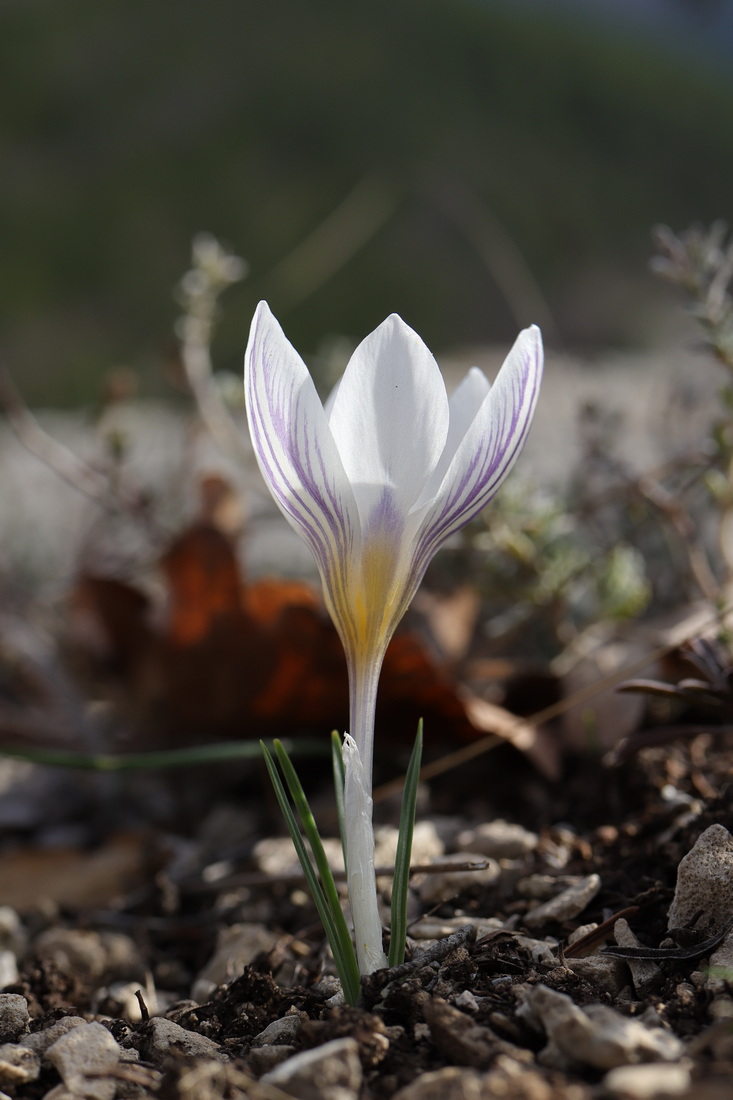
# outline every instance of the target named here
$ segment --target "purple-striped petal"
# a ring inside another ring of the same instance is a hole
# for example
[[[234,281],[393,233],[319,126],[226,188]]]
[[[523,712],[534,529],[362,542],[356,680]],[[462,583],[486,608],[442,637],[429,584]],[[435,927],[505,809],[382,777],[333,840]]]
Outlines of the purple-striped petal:
[[[458,446],[439,484],[432,478],[413,513],[413,519],[419,520],[420,532],[414,547],[414,567],[421,573],[437,549],[448,537],[471,520],[493,497],[521,451],[529,431],[538,396],[543,364],[542,344],[539,328],[533,326],[520,333],[493,386],[486,395]]]
[[[245,361],[245,393],[249,425],[255,455],[269,489],[284,515],[303,537],[313,553],[323,580],[326,599],[340,632],[348,632],[351,619],[346,589],[348,564],[359,555],[360,539],[359,517],[354,495],[332,436],[324,410],[308,370],[285,336],[265,303],[260,303],[253,321]]]

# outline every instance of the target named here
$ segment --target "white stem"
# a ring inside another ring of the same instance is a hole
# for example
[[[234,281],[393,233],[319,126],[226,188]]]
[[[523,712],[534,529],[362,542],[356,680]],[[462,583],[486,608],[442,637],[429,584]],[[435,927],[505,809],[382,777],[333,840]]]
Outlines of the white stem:
[[[360,974],[368,974],[387,966],[387,959],[382,949],[382,930],[378,907],[374,866],[374,836],[373,832],[371,786],[367,779],[357,742],[347,733],[344,738],[343,753],[345,772],[344,809],[346,842],[347,881],[353,921],[355,943]]]
[[[384,652],[373,653],[370,660],[354,660],[349,662],[350,733],[356,744],[364,774],[366,791],[371,793],[376,699]]]

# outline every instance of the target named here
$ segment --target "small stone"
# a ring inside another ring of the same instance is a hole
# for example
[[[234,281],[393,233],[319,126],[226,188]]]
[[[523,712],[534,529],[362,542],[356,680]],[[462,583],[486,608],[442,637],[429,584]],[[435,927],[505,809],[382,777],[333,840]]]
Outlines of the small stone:
[[[50,1047],[61,1037],[73,1029],[86,1024],[85,1020],[81,1017],[75,1016],[65,1016],[54,1024],[43,1030],[24,1035],[21,1040],[21,1044],[43,1056]]]
[[[143,1035],[142,1053],[144,1058],[160,1064],[168,1055],[182,1055],[188,1058],[206,1058],[224,1062],[228,1061],[228,1057],[215,1042],[207,1037],[185,1029],[171,1020],[158,1017],[150,1020],[145,1027]]]
[[[95,1100],[113,1100],[117,1086],[116,1079],[105,1074],[120,1062],[120,1047],[109,1031],[100,1023],[85,1023],[61,1036],[46,1052],[47,1058],[57,1069],[67,1090],[72,1093]]]
[[[19,974],[16,955],[9,949],[0,950],[0,990],[18,981]]]
[[[59,928],[51,928],[37,937],[35,944],[36,953],[40,956],[50,958],[58,970],[65,975],[94,980],[99,980],[104,973],[106,956],[99,934],[93,931]]]
[[[457,844],[463,851],[477,853],[496,859],[517,859],[527,855],[536,849],[539,839],[536,834],[525,829],[520,825],[506,822],[500,818],[494,821],[483,823],[458,835]]]
[[[278,935],[261,924],[244,922],[225,927],[220,931],[214,954],[198,975],[192,989],[192,996],[195,1001],[202,1003],[208,1000],[215,989],[240,975],[259,953],[271,951],[279,939]]]
[[[598,928],[598,922],[591,922],[587,924],[579,926],[570,933],[568,937],[568,947],[573,945]],[[589,951],[594,950],[591,947]]]
[[[11,951],[17,959],[26,953],[28,941],[28,934],[16,911],[8,906],[0,906],[0,949]]]
[[[18,1086],[37,1079],[40,1073],[40,1060],[37,1054],[28,1048],[19,1044],[8,1043],[0,1045],[0,1086]]]
[[[672,1033],[657,1027],[652,1028],[635,1019],[626,1017],[606,1005],[593,1004],[581,1009],[566,995],[540,984],[524,989],[524,998],[517,1011],[518,1015],[546,1033],[549,1043],[537,1058],[543,1065],[564,1070],[580,1065],[587,1065],[605,1071],[620,1065],[642,1062],[672,1061],[682,1056],[682,1043]]]
[[[295,1039],[302,1024],[302,1019],[296,1014],[285,1016],[274,1021],[270,1024],[252,1040],[252,1047],[259,1047],[271,1044],[281,1044],[292,1043]]]
[[[299,1100],[356,1100],[361,1087],[363,1075],[358,1053],[358,1044],[353,1038],[345,1037],[327,1042],[318,1047],[295,1054],[263,1077],[262,1081],[280,1088]]]
[[[454,872],[443,871],[433,874],[415,875],[412,881],[422,902],[428,905],[434,905],[447,900],[464,891],[476,887],[486,887],[497,881],[502,871],[497,861],[489,859],[484,859],[486,866],[477,870],[458,870]],[[478,862],[475,853],[459,852],[442,857],[441,862],[461,864],[470,864]]]
[[[412,865],[426,864],[436,859],[442,858],[445,852],[445,844],[439,835],[435,824],[429,820],[415,822],[411,855]],[[375,828],[375,866],[393,866],[395,862],[399,832],[395,826],[386,825]]]
[[[600,991],[614,996],[628,984],[628,973],[624,960],[606,955],[592,955],[579,958],[566,958],[565,963],[567,967],[594,987]]]
[[[471,990],[465,989],[455,998],[454,1003],[456,1007],[462,1010],[474,1012],[478,1012],[480,1006],[475,996]]]
[[[273,837],[260,839],[254,846],[253,855],[259,869],[270,876],[278,878],[302,874],[302,869],[291,839],[287,837]],[[342,843],[339,838],[323,837],[322,842],[329,864],[333,870],[343,871],[344,867]]]
[[[556,875],[534,873],[518,880],[516,884],[516,891],[519,896],[532,900],[545,901],[556,896],[562,891],[574,885],[580,884],[583,880],[582,876]]]
[[[447,1066],[438,1070],[424,1073],[394,1094],[393,1100],[480,1100],[492,1094],[482,1092],[482,1077],[477,1071],[453,1066]]]
[[[652,1100],[663,1097],[667,1099],[685,1094],[691,1086],[691,1075],[689,1067],[685,1063],[671,1064],[650,1064],[618,1066],[607,1073],[603,1080],[603,1087],[609,1094],[618,1100]]]
[[[713,824],[701,834],[693,847],[681,861],[678,867],[676,889],[668,914],[668,929],[690,927],[695,919],[703,931],[709,926],[711,933],[725,924],[733,910],[733,838],[726,828],[719,824]]]
[[[18,994],[0,993],[0,1042],[4,1043],[17,1041],[21,1035],[28,1030],[30,1019],[27,1000]]]
[[[571,920],[583,911],[600,890],[601,884],[600,876],[595,873],[584,877],[555,896],[531,910],[524,917],[524,923],[529,928],[538,928],[549,921],[561,922],[567,920]]]
[[[626,959],[626,963],[630,972],[637,995],[641,998],[645,998],[661,984],[662,974],[659,967],[652,960],[632,959]],[[614,937],[618,946],[625,947],[640,947],[639,941],[624,918],[619,918],[614,925]]]
[[[295,1054],[295,1047],[291,1045],[272,1045],[251,1048],[247,1057],[247,1062],[251,1070],[259,1076],[268,1073]]]

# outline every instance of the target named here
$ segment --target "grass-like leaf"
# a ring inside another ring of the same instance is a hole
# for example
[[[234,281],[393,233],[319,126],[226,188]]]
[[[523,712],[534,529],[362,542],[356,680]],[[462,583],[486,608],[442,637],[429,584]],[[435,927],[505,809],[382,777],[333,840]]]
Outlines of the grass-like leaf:
[[[260,742],[266,765],[282,812],[284,816],[308,885],[331,947],[345,997],[349,1004],[356,1005],[361,993],[359,971],[355,952],[342,910],[337,890],[314,819],[301,784],[282,743],[276,740],[274,748],[312,853],[310,857],[274,761],[265,744]]]
[[[108,772],[117,771],[148,770],[197,765],[230,760],[260,758],[260,746],[254,741],[206,744],[187,748],[138,753],[103,754],[37,747],[21,748],[7,748],[0,746],[0,756],[25,760],[42,765]],[[323,741],[305,739],[287,740],[287,750],[295,755],[325,755]]]
[[[418,724],[418,731],[407,771],[403,793],[391,904],[391,931],[388,961],[390,967],[401,965],[404,961],[407,924],[407,905],[411,855],[423,740],[423,725],[422,718]]]

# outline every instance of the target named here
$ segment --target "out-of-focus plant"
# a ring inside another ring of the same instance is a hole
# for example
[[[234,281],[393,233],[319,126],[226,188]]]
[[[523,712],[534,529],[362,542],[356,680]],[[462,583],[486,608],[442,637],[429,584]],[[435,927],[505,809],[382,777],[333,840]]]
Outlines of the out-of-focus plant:
[[[525,656],[549,659],[572,640],[576,633],[591,622],[632,619],[644,610],[652,593],[641,553],[624,539],[610,544],[592,533],[560,494],[532,488],[520,482],[507,487],[493,505],[490,514],[482,514],[459,535],[434,566],[430,579],[440,586],[468,581],[477,587],[491,616],[485,616],[484,637],[493,650],[500,646],[505,655],[517,646]]]
[[[449,400],[437,364],[419,337],[394,314],[360,344],[324,408],[307,368],[284,335],[265,303],[261,303],[253,321],[245,362],[245,395],[253,447],[266,483],[283,514],[310,547],[321,575],[325,600],[346,654],[350,691],[350,729],[334,766],[359,973],[365,975],[386,966],[375,884],[371,788],[376,694],[384,653],[434,554],[447,539],[475,517],[495,494],[521,450],[530,427],[538,395],[543,359],[539,330],[535,327],[522,331],[493,385],[474,367]],[[333,929],[324,921],[336,957],[341,959],[345,994],[353,987],[352,963],[326,886],[323,912],[331,912]],[[308,836],[311,818],[285,757],[278,755]],[[278,773],[267,756],[274,782]],[[284,811],[283,792],[275,783]],[[410,813],[403,828],[412,828]]]
[[[655,272],[682,289],[686,295],[688,312],[697,322],[702,332],[704,345],[728,372],[720,390],[721,418],[712,424],[706,447],[709,457],[709,466],[704,475],[704,482],[718,510],[717,542],[725,573],[721,589],[721,598],[724,602],[733,587],[733,297],[730,292],[733,275],[733,238],[724,222],[716,221],[709,229],[696,224],[678,235],[666,226],[657,227],[654,238],[659,251],[650,264]]]
[[[219,315],[219,298],[226,289],[246,276],[249,267],[245,261],[227,250],[211,234],[201,233],[194,238],[192,246],[192,265],[178,284],[176,295],[184,311],[176,326],[176,332],[181,342],[181,357],[187,381],[202,417],[215,441],[225,450],[241,457],[243,453],[242,436],[227,409],[234,391],[229,376],[220,377],[212,372],[211,345],[215,324]],[[237,396],[242,388],[236,386]]]
[[[651,261],[652,270],[685,291],[688,298],[690,313],[699,323],[705,335],[705,344],[722,364],[733,374],[733,300],[730,293],[730,283],[733,276],[733,236],[726,242],[728,227],[723,221],[716,221],[709,229],[696,225],[677,235],[667,226],[656,227],[654,238],[659,252]]]

